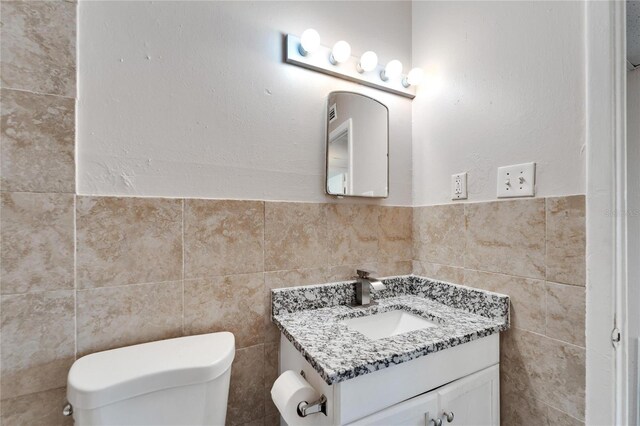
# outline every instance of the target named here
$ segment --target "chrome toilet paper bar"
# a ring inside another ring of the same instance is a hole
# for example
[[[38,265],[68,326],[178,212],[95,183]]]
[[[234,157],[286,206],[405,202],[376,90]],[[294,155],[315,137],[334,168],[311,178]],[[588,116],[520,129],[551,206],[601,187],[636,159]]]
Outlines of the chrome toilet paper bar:
[[[304,401],[300,402],[297,408],[297,412],[300,417],[305,417],[311,414],[322,413],[326,416],[327,414],[326,407],[327,409],[327,399],[323,393],[318,400],[311,403]]]
[[[322,394],[319,399],[309,404],[306,400],[299,403],[297,408],[297,412],[300,417],[305,417],[310,414],[323,413],[326,417],[327,413],[326,408],[327,404],[327,400],[324,394]],[[302,369],[299,374],[306,379],[306,375]]]

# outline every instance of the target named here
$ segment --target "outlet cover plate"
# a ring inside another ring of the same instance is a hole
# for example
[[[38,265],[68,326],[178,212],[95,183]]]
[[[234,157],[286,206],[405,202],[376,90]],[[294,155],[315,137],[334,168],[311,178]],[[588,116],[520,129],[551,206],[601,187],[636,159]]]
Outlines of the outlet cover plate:
[[[452,200],[467,199],[467,171],[462,173],[454,174],[451,178],[451,196]]]
[[[497,175],[497,198],[531,197],[535,196],[535,163],[532,162],[508,166],[499,167]]]

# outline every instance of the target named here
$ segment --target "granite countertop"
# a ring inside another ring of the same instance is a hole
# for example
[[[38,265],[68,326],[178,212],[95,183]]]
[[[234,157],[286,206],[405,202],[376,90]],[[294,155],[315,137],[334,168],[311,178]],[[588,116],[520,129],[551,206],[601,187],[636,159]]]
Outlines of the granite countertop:
[[[368,308],[352,307],[355,301],[355,282],[347,282],[272,290],[272,321],[329,385],[366,374],[506,330],[509,326],[509,301],[508,296],[411,275],[384,279],[387,289],[379,293],[376,298],[378,304]],[[393,310],[403,310],[435,322],[438,326],[414,331],[376,340],[372,340],[342,323],[346,319],[374,314]]]

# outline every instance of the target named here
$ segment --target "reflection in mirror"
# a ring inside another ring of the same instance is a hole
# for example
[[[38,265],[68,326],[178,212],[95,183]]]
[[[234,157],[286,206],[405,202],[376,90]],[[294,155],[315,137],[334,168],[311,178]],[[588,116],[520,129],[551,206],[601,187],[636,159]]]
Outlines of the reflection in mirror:
[[[333,92],[329,95],[327,119],[327,176],[326,189],[328,194],[342,196],[376,197],[383,198],[388,196],[388,108],[381,103],[364,95],[348,92]]]

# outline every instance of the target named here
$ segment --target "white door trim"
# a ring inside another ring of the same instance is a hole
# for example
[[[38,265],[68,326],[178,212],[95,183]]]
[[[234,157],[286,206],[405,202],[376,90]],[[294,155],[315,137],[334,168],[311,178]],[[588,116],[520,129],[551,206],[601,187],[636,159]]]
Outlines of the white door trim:
[[[586,424],[593,425],[628,424],[626,416],[625,355],[626,346],[624,300],[626,291],[626,74],[625,33],[625,3],[621,1],[602,2],[590,1],[585,3],[586,10],[587,168],[587,208],[586,213],[587,243],[586,362]],[[610,337],[615,322],[622,331],[623,337],[618,349],[614,350]]]

